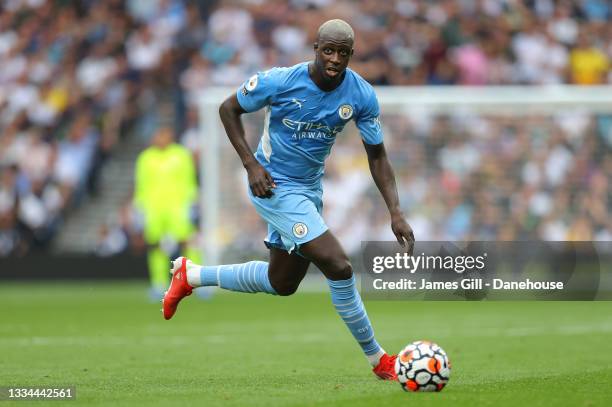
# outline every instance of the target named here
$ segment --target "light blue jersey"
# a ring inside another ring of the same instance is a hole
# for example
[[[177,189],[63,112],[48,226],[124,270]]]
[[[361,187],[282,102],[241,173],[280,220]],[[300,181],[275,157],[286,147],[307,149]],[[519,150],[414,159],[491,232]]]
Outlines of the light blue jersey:
[[[260,215],[268,224],[267,246],[291,251],[323,234],[328,229],[321,215],[323,205],[322,200],[321,178],[324,173],[324,162],[329,154],[337,135],[341,132],[348,121],[355,120],[364,143],[374,145],[382,143],[383,139],[379,117],[379,106],[373,88],[355,72],[348,68],[340,86],[329,92],[321,90],[311,79],[308,72],[308,61],[288,68],[275,68],[257,74],[248,79],[237,92],[238,102],[245,111],[251,112],[266,108],[263,134],[255,156],[272,177],[277,187],[272,198],[257,198],[249,192],[252,201]]]
[[[268,171],[277,184],[288,183],[312,187],[317,187],[324,172],[324,163],[338,134],[350,120],[354,120],[366,144],[381,144],[383,139],[379,118],[379,106],[373,87],[352,70],[347,69],[343,82],[334,90],[327,92],[320,89],[311,79],[308,72],[308,61],[288,68],[275,68],[257,74],[248,79],[237,92],[238,100],[244,110],[251,113],[266,106],[266,113],[263,134],[257,149],[256,158]]]

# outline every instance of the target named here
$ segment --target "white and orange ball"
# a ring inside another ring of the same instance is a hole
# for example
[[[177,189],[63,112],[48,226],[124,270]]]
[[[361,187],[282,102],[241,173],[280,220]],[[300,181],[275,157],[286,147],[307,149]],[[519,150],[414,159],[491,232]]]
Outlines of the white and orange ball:
[[[446,353],[441,347],[434,343],[429,341],[416,341],[406,346],[398,355],[396,360],[395,369],[398,376],[398,380],[405,391],[441,391],[449,381],[451,369],[451,365]]]

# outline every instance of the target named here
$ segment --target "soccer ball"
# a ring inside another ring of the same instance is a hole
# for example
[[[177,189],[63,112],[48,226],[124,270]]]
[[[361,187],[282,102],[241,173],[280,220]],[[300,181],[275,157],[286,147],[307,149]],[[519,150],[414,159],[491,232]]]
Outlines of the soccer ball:
[[[395,370],[402,388],[406,391],[441,391],[447,383],[450,377],[451,365],[446,353],[441,347],[434,343],[429,341],[417,341],[408,345],[399,353],[395,363]]]

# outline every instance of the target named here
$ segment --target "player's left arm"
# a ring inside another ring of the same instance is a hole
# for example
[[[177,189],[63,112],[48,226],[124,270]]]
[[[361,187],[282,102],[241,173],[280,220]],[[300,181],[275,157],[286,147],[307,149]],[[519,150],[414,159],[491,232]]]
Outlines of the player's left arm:
[[[360,132],[367,155],[370,171],[374,181],[382,195],[389,210],[391,218],[391,228],[401,246],[406,247],[411,255],[412,253],[414,238],[414,233],[401,210],[399,201],[394,172],[388,159],[383,141],[383,137],[381,125],[379,118],[380,110],[376,95],[371,87],[366,90],[363,106],[355,118],[356,125]]]
[[[389,210],[391,218],[391,228],[398,241],[403,247],[407,247],[411,254],[414,242],[414,234],[412,228],[407,222],[404,215],[401,210],[399,200],[394,173],[393,169],[388,159],[384,143],[373,145],[363,142],[367,154],[370,171],[374,181],[382,196]]]

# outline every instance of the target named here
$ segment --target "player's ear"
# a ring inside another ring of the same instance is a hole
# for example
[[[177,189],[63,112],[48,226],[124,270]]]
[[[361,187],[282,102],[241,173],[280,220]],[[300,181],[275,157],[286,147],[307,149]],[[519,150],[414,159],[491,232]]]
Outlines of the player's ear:
[[[314,42],[313,47],[314,50],[317,51],[319,46],[318,42]]]

